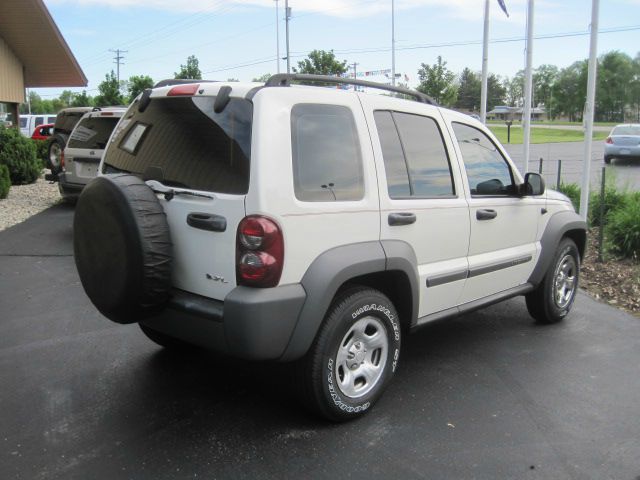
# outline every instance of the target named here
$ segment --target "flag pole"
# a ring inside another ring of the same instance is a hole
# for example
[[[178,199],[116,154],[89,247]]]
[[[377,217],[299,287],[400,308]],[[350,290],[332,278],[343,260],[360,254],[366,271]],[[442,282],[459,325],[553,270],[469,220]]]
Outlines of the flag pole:
[[[585,119],[585,135],[584,146],[583,169],[579,214],[585,220],[587,220],[590,184],[590,176],[592,145],[593,127],[596,86],[597,68],[597,47],[599,15],[599,0],[592,0],[592,16],[590,28],[590,53],[588,69],[587,97],[584,111]]]
[[[485,0],[484,15],[483,49],[482,70],[481,93],[480,118],[482,123],[486,123],[487,98],[488,68],[489,31],[490,0]]]
[[[391,11],[392,27],[392,85],[394,86],[396,85],[395,76],[395,4],[394,0],[391,3],[392,7]]]
[[[533,40],[534,8],[534,0],[528,0],[527,17],[527,30],[526,53],[525,89],[523,116],[523,138],[524,160],[524,172],[527,172],[529,168],[530,146],[531,113],[532,105],[532,62]]]

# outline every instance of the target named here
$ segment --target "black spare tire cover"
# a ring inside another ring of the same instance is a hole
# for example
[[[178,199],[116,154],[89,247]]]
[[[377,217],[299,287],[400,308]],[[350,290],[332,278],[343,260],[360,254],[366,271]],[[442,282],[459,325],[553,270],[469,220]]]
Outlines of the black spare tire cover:
[[[166,216],[154,192],[140,179],[133,175],[119,174],[94,178],[83,190],[77,204],[74,220],[74,252],[76,265],[84,290],[93,303],[103,315],[118,323],[131,323],[136,322],[158,311],[167,302],[171,285],[172,244]]]

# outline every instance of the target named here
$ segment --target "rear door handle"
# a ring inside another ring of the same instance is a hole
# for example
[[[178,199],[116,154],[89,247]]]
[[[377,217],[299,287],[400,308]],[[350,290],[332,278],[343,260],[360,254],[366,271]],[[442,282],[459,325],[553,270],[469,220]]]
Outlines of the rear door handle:
[[[389,226],[396,226],[407,225],[412,224],[416,222],[416,214],[409,212],[398,212],[396,213],[392,213],[388,215],[388,222]]]
[[[187,219],[187,224],[192,227],[204,230],[216,232],[223,232],[226,230],[227,222],[225,217],[218,215],[206,213],[193,212],[188,214]]]
[[[493,219],[497,217],[497,213],[495,210],[491,209],[480,209],[476,211],[476,216],[477,220],[488,220]]]

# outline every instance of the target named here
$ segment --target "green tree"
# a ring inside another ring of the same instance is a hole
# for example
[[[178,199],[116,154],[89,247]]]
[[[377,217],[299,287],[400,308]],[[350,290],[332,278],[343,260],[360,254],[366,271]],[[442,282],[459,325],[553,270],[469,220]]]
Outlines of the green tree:
[[[131,76],[127,83],[127,87],[129,98],[129,102],[132,102],[140,93],[146,89],[153,88],[154,82],[152,78],[148,76],[144,75],[140,75],[136,76]]]
[[[95,97],[95,102],[96,106],[106,106],[123,105],[124,101],[120,91],[120,86],[113,70],[105,76],[105,80],[99,84],[98,88],[99,92],[99,95]]]
[[[553,65],[544,64],[534,70],[533,77],[534,99],[534,105],[544,104],[545,106],[548,119],[553,118],[553,103],[552,88],[559,74],[559,69]]]
[[[302,61],[298,62],[298,69],[294,68],[294,72],[304,74],[312,74],[334,76],[343,75],[348,69],[346,60],[342,61],[338,61],[334,55],[333,50],[329,51],[319,50],[314,50],[309,53],[308,57]]]
[[[437,62],[430,66],[426,64],[422,63],[418,73],[420,84],[416,89],[430,96],[438,103],[447,106],[455,105],[457,94],[457,89],[455,83],[455,74],[446,67],[446,61],[443,61],[441,56],[437,56]]]
[[[582,121],[583,112],[586,95],[586,90],[588,67],[588,62],[585,60],[575,62],[560,71],[555,82],[552,87],[552,93],[554,105],[554,112],[563,114],[571,121]]]
[[[66,108],[72,105],[74,95],[75,95],[72,91],[68,90],[63,90],[58,99],[63,106],[62,108]]]
[[[475,73],[468,68],[465,68],[459,76],[459,82],[457,100],[455,104],[456,108],[464,109],[470,111],[476,111],[480,109],[481,95],[481,80],[476,73]]]
[[[252,81],[255,82],[265,83],[272,75],[273,74],[267,73],[264,74],[258,77],[253,78]]]
[[[633,78],[630,84],[630,98],[631,120],[637,123],[640,123],[640,53],[638,53],[635,58],[633,62],[634,73]]]
[[[498,105],[503,105],[506,95],[506,90],[499,76],[494,74],[490,73],[487,79],[487,111],[494,109]]]
[[[75,93],[71,104],[72,107],[76,107],[93,106],[94,104],[94,100],[91,96],[87,95],[86,89],[82,91],[82,93]]]
[[[597,81],[596,106],[596,118],[599,120],[619,122],[624,121],[624,112],[626,105],[630,103],[631,97],[632,85],[634,77],[634,66],[633,61],[630,56],[618,51],[613,51],[600,56],[599,63]]]
[[[180,65],[180,70],[174,74],[174,78],[179,79],[202,79],[202,73],[199,67],[199,61],[195,55],[190,55],[187,59],[186,65]]]
[[[524,71],[520,70],[514,77],[510,79],[507,76],[503,81],[503,86],[505,90],[505,101],[508,106],[515,107],[522,106],[524,93]]]

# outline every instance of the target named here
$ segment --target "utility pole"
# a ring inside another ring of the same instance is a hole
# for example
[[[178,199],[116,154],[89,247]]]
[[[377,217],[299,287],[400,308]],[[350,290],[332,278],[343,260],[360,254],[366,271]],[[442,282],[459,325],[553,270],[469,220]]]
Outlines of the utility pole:
[[[288,5],[288,0],[285,0],[285,9],[286,31],[286,48],[287,70],[287,74],[290,74],[290,58],[289,37],[289,23],[291,15],[291,9]]]
[[[116,55],[114,58],[114,62],[117,66],[117,75],[118,85],[120,82],[120,65],[125,63],[121,62],[124,58],[125,57],[120,54],[127,53],[129,52],[127,51],[116,49],[117,50],[110,49],[110,51],[116,53]]]
[[[278,4],[278,0],[275,0],[276,8],[276,42],[277,58],[277,72],[279,75],[280,71],[280,60],[279,39],[279,21]]]
[[[392,0],[392,37],[392,85],[394,86],[396,85],[395,68],[395,4],[394,0]]]

